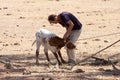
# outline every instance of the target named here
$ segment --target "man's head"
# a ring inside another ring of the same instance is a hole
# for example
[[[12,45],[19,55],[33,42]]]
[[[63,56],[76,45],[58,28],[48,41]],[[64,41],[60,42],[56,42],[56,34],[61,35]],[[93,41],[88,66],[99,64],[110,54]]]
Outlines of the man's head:
[[[51,23],[56,24],[58,23],[57,15],[53,14],[52,14],[48,16],[48,20],[50,23],[51,25]]]

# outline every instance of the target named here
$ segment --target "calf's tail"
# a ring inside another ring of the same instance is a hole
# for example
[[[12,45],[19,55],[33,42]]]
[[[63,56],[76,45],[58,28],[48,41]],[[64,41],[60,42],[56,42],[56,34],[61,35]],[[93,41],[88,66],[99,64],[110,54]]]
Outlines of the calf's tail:
[[[32,46],[35,44],[36,40],[32,43]]]

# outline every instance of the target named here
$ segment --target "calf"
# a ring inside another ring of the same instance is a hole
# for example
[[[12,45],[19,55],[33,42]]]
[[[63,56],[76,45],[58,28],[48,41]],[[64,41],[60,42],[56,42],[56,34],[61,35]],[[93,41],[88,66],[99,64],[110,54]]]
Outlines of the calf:
[[[39,54],[39,49],[41,44],[44,48],[44,52],[47,58],[48,63],[50,63],[50,60],[48,54],[48,50],[51,50],[52,54],[53,53],[57,60],[59,65],[63,64],[61,63],[65,63],[65,62],[61,55],[60,49],[66,45],[66,47],[70,49],[74,49],[75,47],[76,46],[69,41],[65,42],[67,41],[63,41],[65,40],[59,37],[55,34],[51,32],[47,31],[49,30],[44,29],[40,29],[40,30],[36,32],[36,39],[33,43],[32,45],[34,45],[35,41],[36,43],[36,49],[37,47],[36,52],[36,64],[39,64],[38,58]],[[61,61],[59,60],[58,55],[60,57]]]

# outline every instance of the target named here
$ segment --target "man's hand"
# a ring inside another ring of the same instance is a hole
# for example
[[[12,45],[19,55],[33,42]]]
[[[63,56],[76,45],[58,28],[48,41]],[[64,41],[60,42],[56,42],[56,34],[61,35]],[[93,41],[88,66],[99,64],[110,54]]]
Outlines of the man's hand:
[[[66,40],[68,36],[66,35],[63,36],[64,41],[66,41]]]

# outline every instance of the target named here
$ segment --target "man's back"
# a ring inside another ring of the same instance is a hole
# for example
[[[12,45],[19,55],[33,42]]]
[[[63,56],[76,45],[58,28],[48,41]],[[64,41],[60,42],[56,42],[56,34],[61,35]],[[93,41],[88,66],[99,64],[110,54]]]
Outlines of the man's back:
[[[60,24],[63,26],[70,26],[66,23],[70,20],[73,22],[74,26],[72,30],[76,30],[81,29],[82,25],[80,21],[72,14],[68,12],[63,12],[59,14],[60,18],[61,18],[61,20]]]

